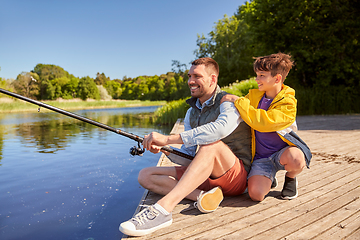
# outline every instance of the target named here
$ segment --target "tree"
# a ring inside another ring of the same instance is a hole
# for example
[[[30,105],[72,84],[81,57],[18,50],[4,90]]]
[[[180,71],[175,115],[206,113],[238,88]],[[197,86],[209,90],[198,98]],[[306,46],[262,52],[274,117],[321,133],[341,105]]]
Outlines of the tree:
[[[23,72],[17,76],[16,80],[12,83],[14,88],[17,93],[26,97],[30,98],[35,99],[39,92],[38,75],[35,73],[27,72]]]
[[[281,51],[287,53],[291,53],[296,62],[296,66],[294,70],[290,71],[287,82],[290,85],[310,87],[320,87],[345,85],[359,88],[360,63],[358,60],[360,57],[360,48],[359,44],[360,34],[360,10],[359,1],[355,0],[312,0],[308,1],[298,0],[289,1],[273,0],[255,0],[250,4],[246,5],[244,13],[244,17],[249,25],[253,39],[257,56],[265,55]]]
[[[358,0],[310,0],[306,1],[300,0],[287,1],[275,0],[254,0],[239,7],[237,13],[230,18],[226,16],[215,25],[208,38],[198,35],[197,45],[198,49],[194,51],[197,57],[211,56],[219,63],[220,69],[219,84],[223,86],[238,79],[242,80],[254,75],[252,71],[253,58],[278,52],[290,53],[294,58],[296,65],[287,78],[287,84],[296,88],[300,86],[307,87],[345,86],[360,90],[360,64],[358,60],[360,56],[360,6]]]
[[[109,77],[105,77],[107,76],[103,73],[99,74],[101,73],[98,72],[94,81],[96,84],[97,85],[102,85],[104,86],[108,80],[109,82],[110,80],[110,78]]]
[[[62,87],[69,81],[70,74],[62,68],[58,66],[50,64],[37,64],[31,72],[37,75],[38,79],[39,91],[37,97],[39,99],[54,99],[63,96],[63,91]]]
[[[98,89],[93,79],[88,76],[81,78],[78,85],[78,96],[83,100],[85,100],[89,98],[99,100],[100,98],[100,94]]]
[[[63,84],[63,88],[62,92],[63,92],[62,98],[67,99],[71,99],[77,97],[77,92],[79,81],[79,79],[73,75],[72,74],[69,76],[69,80],[64,86]]]
[[[113,99],[119,99],[121,97],[122,91],[121,84],[120,82],[115,80],[111,80],[106,82],[104,87],[105,87],[110,96],[112,96]]]
[[[249,27],[241,16],[242,8],[241,6],[237,15],[229,17],[226,14],[223,19],[219,20],[214,27],[214,30],[209,33],[209,37],[208,39],[203,35],[198,35],[197,43],[198,49],[194,52],[197,57],[211,57],[218,62],[220,70],[219,81],[218,80],[220,86],[225,86],[232,82],[239,80],[246,79],[253,75],[252,65],[253,47],[251,37],[248,32]]]
[[[186,64],[179,63],[181,62],[177,60],[172,60],[172,71],[175,73],[181,75],[179,76],[184,76],[185,73],[188,68]]]

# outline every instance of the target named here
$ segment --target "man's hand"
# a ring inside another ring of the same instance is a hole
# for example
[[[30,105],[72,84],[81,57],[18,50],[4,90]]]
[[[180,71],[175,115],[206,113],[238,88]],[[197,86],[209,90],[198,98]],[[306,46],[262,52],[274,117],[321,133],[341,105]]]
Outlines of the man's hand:
[[[168,136],[166,136],[156,132],[153,132],[148,135],[145,135],[142,143],[145,149],[146,149],[154,153],[155,153],[159,152],[161,147],[167,145],[168,143]]]
[[[239,97],[235,95],[229,94],[225,95],[223,98],[222,96],[221,103],[221,104],[226,101],[232,102],[234,103]]]
[[[180,136],[180,134],[171,135],[167,136],[156,132],[153,132],[148,135],[145,135],[142,143],[143,147],[153,153],[158,153],[159,151],[160,153],[161,147],[165,146],[169,144],[183,144],[183,142]],[[169,153],[165,151],[161,151],[168,155]]]

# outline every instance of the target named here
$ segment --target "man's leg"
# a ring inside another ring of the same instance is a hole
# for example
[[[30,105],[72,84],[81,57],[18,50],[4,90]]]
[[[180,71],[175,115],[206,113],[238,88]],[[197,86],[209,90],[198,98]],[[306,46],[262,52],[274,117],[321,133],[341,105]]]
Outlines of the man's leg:
[[[193,160],[184,173],[180,180],[176,182],[175,178],[176,172],[174,168],[163,168],[149,169],[145,170],[139,175],[139,179],[142,184],[151,188],[160,193],[168,193],[155,204],[146,208],[131,219],[120,224],[119,229],[123,233],[134,236],[139,236],[144,235],[168,226],[172,223],[172,211],[179,202],[186,197],[195,198],[192,194],[196,194],[197,188],[200,185],[211,176],[213,178],[219,178],[234,166],[235,161],[239,161],[229,148],[223,142],[219,141],[212,144],[206,145],[201,147]],[[145,184],[145,176],[152,180],[151,184]],[[206,196],[212,194],[210,190]],[[222,199],[221,191],[219,189],[221,196],[220,203]],[[152,174],[156,172],[160,174]],[[209,209],[205,209],[207,213]]]
[[[171,212],[177,204],[191,193],[209,177],[216,178],[220,177],[234,165],[237,158],[227,146],[221,141],[220,141],[207,145],[201,146],[195,157],[181,178],[172,190],[161,199],[157,203],[163,207],[166,211]]]
[[[171,166],[172,167],[150,167],[142,169],[139,173],[138,180],[141,185],[146,189],[159,194],[164,195],[168,194],[176,185],[178,183],[176,171],[175,167]],[[185,198],[196,201],[201,191],[202,190],[196,189]]]

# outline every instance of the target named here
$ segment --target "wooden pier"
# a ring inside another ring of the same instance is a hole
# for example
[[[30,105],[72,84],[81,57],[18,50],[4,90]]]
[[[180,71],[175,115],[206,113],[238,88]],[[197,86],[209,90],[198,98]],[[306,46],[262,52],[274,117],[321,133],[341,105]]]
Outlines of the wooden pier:
[[[173,224],[169,227],[143,237],[136,237],[136,239],[269,239],[323,239],[327,240],[338,239],[360,239],[360,115],[343,115],[341,116],[301,116],[297,118],[299,129],[298,134],[309,146],[313,153],[310,169],[305,169],[298,177],[299,184],[298,188],[299,196],[292,200],[281,200],[280,195],[283,184],[285,171],[278,172],[277,177],[279,184],[277,188],[271,190],[263,202],[253,202],[246,193],[236,197],[226,197],[215,212],[208,214],[203,214],[193,207],[193,202],[185,199],[173,210]],[[135,213],[139,212],[144,206],[155,203],[161,196],[145,190],[144,194]],[[178,121],[173,127],[172,135],[183,131],[182,122]],[[159,160],[158,166],[172,165],[163,154]],[[126,239],[134,237],[122,236]]]

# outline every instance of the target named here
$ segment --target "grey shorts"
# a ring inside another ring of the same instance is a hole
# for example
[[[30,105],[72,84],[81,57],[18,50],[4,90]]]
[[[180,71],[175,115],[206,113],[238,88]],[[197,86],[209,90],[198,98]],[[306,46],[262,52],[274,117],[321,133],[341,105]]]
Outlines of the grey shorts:
[[[285,170],[284,166],[280,164],[280,158],[282,154],[285,150],[289,148],[289,146],[288,146],[275,153],[270,156],[271,157],[258,159],[252,162],[251,169],[248,175],[248,179],[253,176],[257,175],[261,175],[266,177],[273,181],[276,174],[279,170]]]

